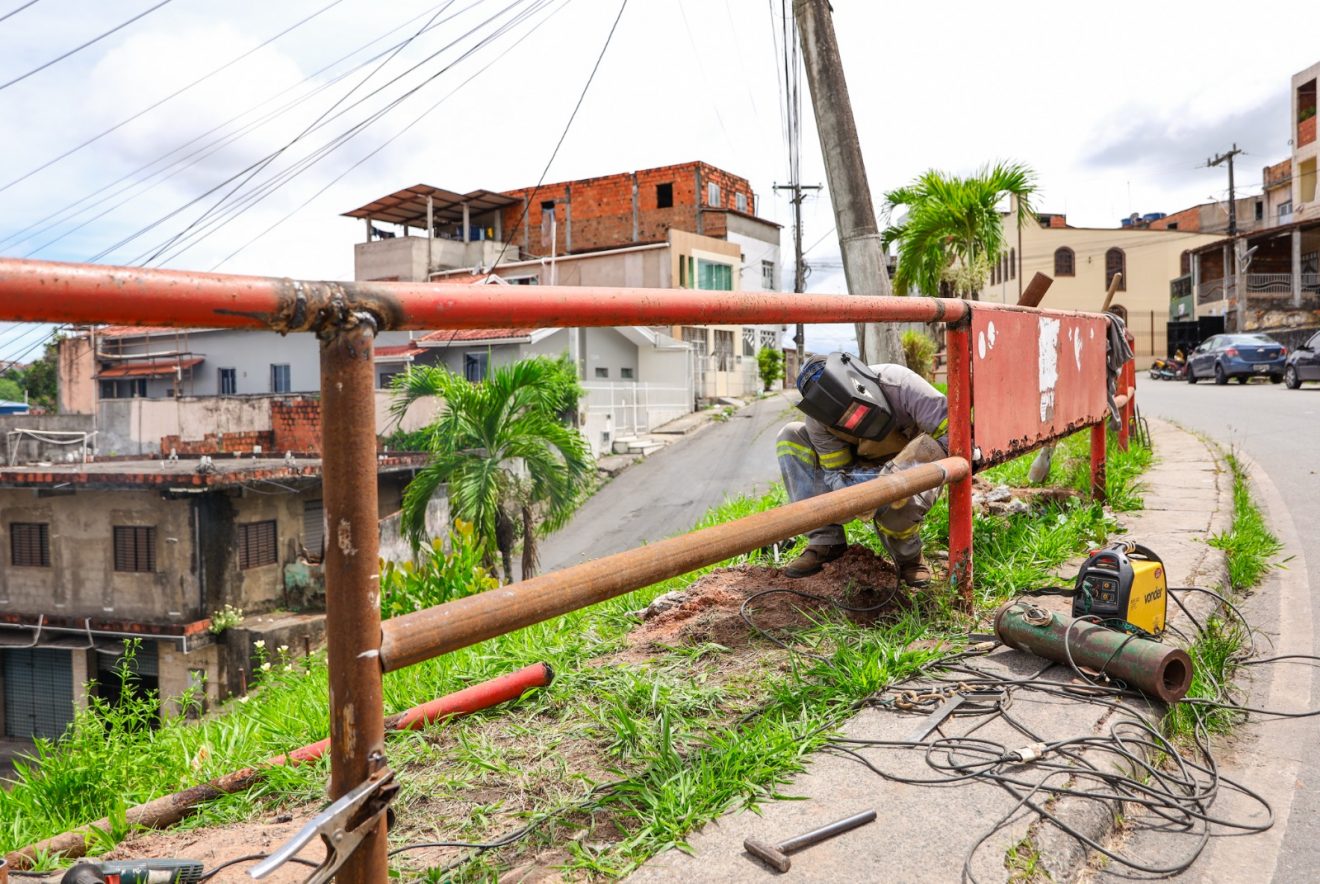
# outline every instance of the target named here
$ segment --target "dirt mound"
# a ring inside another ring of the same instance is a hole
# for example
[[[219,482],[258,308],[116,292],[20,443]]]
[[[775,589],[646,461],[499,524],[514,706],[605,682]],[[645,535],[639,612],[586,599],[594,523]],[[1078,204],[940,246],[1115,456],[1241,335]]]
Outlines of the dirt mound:
[[[747,610],[758,627],[767,631],[805,627],[826,616],[846,616],[858,623],[872,624],[887,611],[907,604],[907,595],[898,588],[893,565],[861,546],[854,545],[839,559],[824,566],[816,575],[789,580],[776,568],[746,565],[712,572],[684,591],[661,597],[644,613],[644,621],[632,631],[627,642],[632,649],[660,645],[675,646],[714,642],[727,647],[746,646],[756,635],[740,615],[740,608],[749,597],[769,589],[788,589],[821,597],[817,600],[789,593],[770,594],[756,600]],[[880,607],[868,612],[839,612],[834,602],[856,608]]]

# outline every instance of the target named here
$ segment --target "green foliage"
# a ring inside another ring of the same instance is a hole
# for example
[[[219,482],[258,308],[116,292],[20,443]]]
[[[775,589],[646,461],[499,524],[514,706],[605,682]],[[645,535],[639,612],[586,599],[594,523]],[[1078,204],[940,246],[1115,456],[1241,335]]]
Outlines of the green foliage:
[[[906,366],[912,371],[920,375],[929,382],[934,382],[934,358],[937,351],[937,343],[927,335],[917,331],[909,330],[902,333],[901,339]]]
[[[1192,699],[1222,700],[1240,661],[1239,652],[1247,638],[1245,630],[1239,621],[1227,621],[1216,615],[1212,615],[1187,650],[1192,659],[1192,681],[1186,697]],[[1169,737],[1191,739],[1201,726],[1212,733],[1226,733],[1242,716],[1228,709],[1182,702],[1171,707],[1162,724],[1164,731]]]
[[[446,403],[438,419],[423,431],[423,441],[432,458],[405,490],[401,524],[416,548],[421,541],[428,501],[442,485],[447,486],[452,514],[471,523],[485,556],[501,555],[505,581],[512,580],[512,550],[520,529],[523,549],[523,577],[530,576],[536,571],[536,530],[553,530],[565,523],[595,473],[590,454],[582,435],[561,422],[562,415],[574,413],[580,389],[567,360],[538,357],[494,368],[483,382],[472,383],[441,366],[413,367],[395,379],[393,413],[401,416],[418,397],[439,395]]]
[[[1014,197],[1019,227],[1036,214],[1031,202],[1036,189],[1035,172],[1021,163],[1000,163],[983,168],[965,178],[929,169],[909,185],[887,192],[885,211],[890,215],[901,206],[907,210],[906,218],[885,230],[881,239],[886,247],[898,243],[898,260],[894,283],[895,292],[939,295],[941,282],[950,284],[956,297],[971,295],[983,288],[991,267],[1005,249],[1004,234],[999,205],[1005,196]]]
[[[1282,544],[1269,529],[1261,512],[1252,500],[1246,471],[1237,457],[1229,453],[1227,460],[1233,474],[1233,523],[1230,531],[1215,535],[1208,542],[1226,553],[1229,575],[1233,590],[1241,591],[1255,586],[1272,567],[1272,560],[1282,548]]]
[[[418,566],[408,561],[401,566],[391,562],[383,562],[381,574],[381,618],[386,619],[437,605],[453,599],[468,596],[497,586],[498,582],[483,565],[481,547],[474,536],[472,524],[459,519],[450,535],[450,553],[446,554],[439,538],[419,551],[421,561]]]
[[[16,402],[20,402],[24,401],[24,390],[17,382],[8,377],[0,377],[0,400],[4,400]]]
[[[0,398],[7,398],[16,401],[24,401],[24,393],[30,405],[53,411],[55,407],[57,391],[57,382],[58,336],[55,341],[46,345],[41,358],[19,368],[12,369],[4,375],[4,379],[18,386],[18,395],[9,395],[13,391],[5,392],[0,389]]]
[[[781,350],[771,347],[763,347],[756,355],[758,374],[766,392],[770,391],[775,383],[784,378],[784,355]]]

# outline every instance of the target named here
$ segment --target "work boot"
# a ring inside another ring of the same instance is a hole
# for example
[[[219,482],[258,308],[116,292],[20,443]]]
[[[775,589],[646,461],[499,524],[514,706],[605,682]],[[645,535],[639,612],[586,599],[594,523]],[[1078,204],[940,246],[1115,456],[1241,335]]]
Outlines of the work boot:
[[[898,565],[899,576],[902,583],[913,588],[923,588],[928,586],[932,578],[932,572],[922,556],[915,561]]]
[[[784,576],[791,578],[799,578],[809,576],[819,572],[826,563],[833,561],[843,556],[847,550],[847,544],[837,544],[826,546],[809,546],[791,563],[783,569]]]

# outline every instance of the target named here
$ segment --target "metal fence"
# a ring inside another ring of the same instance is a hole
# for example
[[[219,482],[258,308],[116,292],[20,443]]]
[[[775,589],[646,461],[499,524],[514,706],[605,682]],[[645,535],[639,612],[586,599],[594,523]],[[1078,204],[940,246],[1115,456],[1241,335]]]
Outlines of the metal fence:
[[[950,485],[950,578],[970,608],[972,598],[972,473],[1090,426],[1093,493],[1104,494],[1107,317],[943,299],[708,291],[542,287],[445,286],[443,298],[427,283],[339,283],[0,259],[0,319],[10,321],[125,324],[311,332],[320,338],[324,508],[329,531],[325,551],[332,797],[358,795],[387,781],[381,684],[383,674],[593,604],[826,524],[840,522],[928,489]],[[379,616],[376,436],[372,412],[374,395],[373,342],[377,331],[391,329],[783,324],[788,323],[916,322],[945,324],[948,359],[949,457],[864,483],[382,622]],[[360,824],[365,835],[336,878],[350,884],[387,881],[386,820],[382,807]],[[1131,419],[1133,372],[1129,362],[1118,385],[1123,446]]]

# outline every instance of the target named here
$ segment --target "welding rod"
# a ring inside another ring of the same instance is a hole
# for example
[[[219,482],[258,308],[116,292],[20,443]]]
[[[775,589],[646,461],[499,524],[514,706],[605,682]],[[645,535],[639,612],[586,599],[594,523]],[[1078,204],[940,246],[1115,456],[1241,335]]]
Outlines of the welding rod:
[[[788,854],[813,845],[870,822],[876,819],[876,811],[871,809],[837,821],[774,845],[750,837],[744,840],[744,848],[750,854],[780,872],[786,872],[790,869],[791,863]]]

